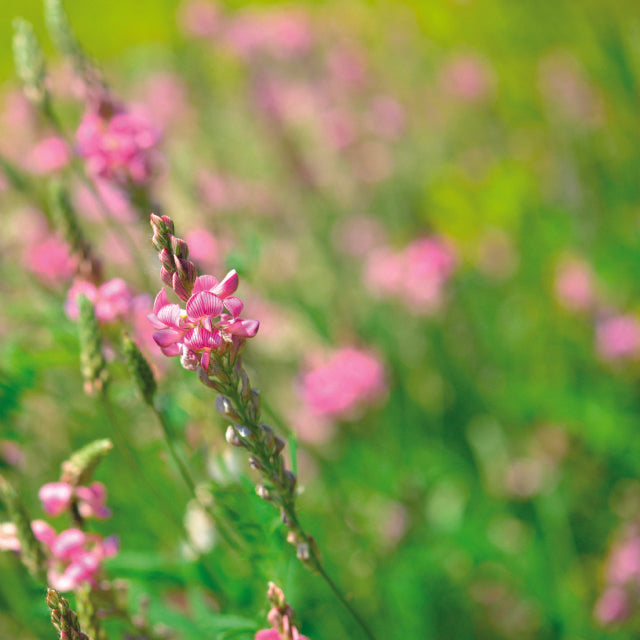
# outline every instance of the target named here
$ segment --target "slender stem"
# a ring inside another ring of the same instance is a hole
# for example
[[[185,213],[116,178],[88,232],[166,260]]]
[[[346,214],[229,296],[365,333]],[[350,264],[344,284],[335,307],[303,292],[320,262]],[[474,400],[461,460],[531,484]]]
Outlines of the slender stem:
[[[220,515],[216,512],[198,496],[195,483],[187,467],[177,452],[171,430],[165,414],[154,406],[153,412],[162,430],[167,447],[172,458],[179,471],[182,478],[193,497],[212,519],[217,524],[217,529],[229,546],[238,552],[247,549],[242,541],[233,531]]]

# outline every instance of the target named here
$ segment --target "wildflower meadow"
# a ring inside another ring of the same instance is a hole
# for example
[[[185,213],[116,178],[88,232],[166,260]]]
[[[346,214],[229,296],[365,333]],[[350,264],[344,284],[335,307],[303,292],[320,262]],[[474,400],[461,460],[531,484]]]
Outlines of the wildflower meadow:
[[[535,640],[630,640],[640,635],[640,7],[635,1],[411,0],[296,2],[5,0],[0,9],[0,640]]]

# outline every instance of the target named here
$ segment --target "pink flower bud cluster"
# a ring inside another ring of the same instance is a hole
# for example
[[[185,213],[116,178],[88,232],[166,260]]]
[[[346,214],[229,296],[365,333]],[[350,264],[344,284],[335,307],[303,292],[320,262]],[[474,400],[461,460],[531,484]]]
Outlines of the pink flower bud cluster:
[[[334,352],[326,362],[315,367],[303,374],[301,381],[301,390],[303,401],[313,414],[336,419],[347,418],[363,406],[373,403],[386,393],[387,387],[384,366],[375,354],[352,347],[347,347]]]
[[[415,240],[399,252],[386,247],[379,248],[371,254],[366,264],[365,277],[366,286],[373,295],[380,298],[395,297],[416,314],[431,314],[442,306],[444,295],[444,287],[454,270],[456,262],[453,250],[446,241],[437,237],[425,237]]]
[[[626,536],[613,547],[606,564],[605,571],[605,587],[595,606],[594,614],[600,623],[606,626],[620,623],[629,618],[640,605],[640,529],[636,526],[629,528]]]
[[[158,163],[158,154],[157,147],[160,140],[160,132],[144,117],[116,107],[113,112],[106,116],[91,109],[85,114],[77,131],[77,153],[86,160],[87,170],[93,176],[107,179],[122,185],[133,183],[139,185],[147,183],[154,174]]]
[[[305,636],[301,635],[294,623],[294,612],[290,605],[286,601],[283,591],[278,587],[274,583],[270,582],[267,596],[272,606],[267,616],[271,628],[258,631],[255,636],[255,640],[310,640]]]
[[[35,520],[30,524],[35,538],[43,544],[47,558],[47,579],[50,586],[60,591],[71,591],[86,583],[95,585],[100,573],[102,561],[117,554],[119,547],[118,539],[114,536],[104,538],[98,534],[85,532],[78,528],[69,528],[58,534],[50,524],[43,520]],[[54,516],[71,510],[74,503],[81,518],[108,518],[112,512],[105,506],[106,496],[106,489],[100,482],[94,482],[89,487],[79,486],[75,487],[63,482],[45,484],[38,493],[47,514]],[[20,551],[20,542],[15,524],[9,522],[0,524],[0,550]]]
[[[183,367],[194,370],[199,363],[205,370],[209,369],[212,352],[221,352],[232,346],[238,347],[247,338],[255,336],[259,327],[259,321],[239,317],[244,305],[240,299],[232,295],[236,291],[238,284],[238,276],[235,270],[231,270],[220,283],[215,277],[208,275],[196,277],[191,294],[186,300],[185,308],[169,303],[166,290],[162,289],[155,299],[152,315],[147,316],[157,330],[152,337],[166,356],[182,356]]]

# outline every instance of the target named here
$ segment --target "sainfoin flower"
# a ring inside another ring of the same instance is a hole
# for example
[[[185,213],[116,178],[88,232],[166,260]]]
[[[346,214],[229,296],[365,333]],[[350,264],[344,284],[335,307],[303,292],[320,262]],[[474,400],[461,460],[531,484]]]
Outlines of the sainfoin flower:
[[[106,498],[106,488],[101,482],[94,482],[88,486],[73,487],[69,484],[64,482],[56,482],[43,485],[38,493],[46,514],[54,516],[68,510],[73,500],[77,501],[78,513],[85,518],[95,517],[102,519],[111,517],[111,510],[105,506]]]
[[[640,324],[635,316],[627,314],[625,315],[615,315],[599,322],[596,331],[597,350],[601,358],[608,361],[623,359],[630,359],[638,356],[640,349]]]
[[[335,351],[327,362],[308,371],[302,378],[302,399],[314,414],[335,418],[349,417],[359,407],[374,402],[384,394],[387,388],[383,364],[374,353],[349,347]]]
[[[155,172],[157,149],[161,134],[144,116],[121,109],[116,109],[113,115],[106,117],[92,111],[85,114],[76,133],[78,154],[86,160],[88,172],[93,176],[109,179],[121,184],[133,183],[140,184],[147,182]]]
[[[70,319],[77,320],[79,313],[77,303],[77,299],[80,294],[84,294],[93,303],[98,321],[107,323],[126,316],[130,312],[133,302],[133,295],[125,281],[119,278],[115,278],[99,286],[84,280],[77,280],[69,290],[65,304],[65,310]]]
[[[259,327],[259,321],[239,317],[244,305],[240,299],[232,295],[236,291],[238,284],[238,276],[235,270],[231,270],[221,282],[209,275],[196,277],[191,295],[186,302],[185,310],[177,304],[169,303],[165,288],[161,290],[154,302],[153,313],[148,316],[150,321],[157,330],[152,337],[166,356],[180,356],[198,360],[204,369],[208,369],[212,352],[223,350],[234,342],[255,336]]]

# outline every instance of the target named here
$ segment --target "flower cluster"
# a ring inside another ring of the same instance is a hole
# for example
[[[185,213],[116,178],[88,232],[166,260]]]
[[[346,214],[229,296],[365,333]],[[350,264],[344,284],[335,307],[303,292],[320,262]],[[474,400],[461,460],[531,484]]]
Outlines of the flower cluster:
[[[44,547],[47,560],[47,580],[49,585],[61,591],[74,590],[85,583],[96,586],[103,559],[116,555],[119,545],[117,537],[113,536],[105,538],[95,533],[87,533],[76,527],[64,530],[58,534],[50,524],[43,520],[33,520],[30,525],[35,537]],[[106,491],[102,483],[92,483],[89,487],[79,486],[74,487],[67,483],[59,482],[44,485],[38,493],[44,509],[49,515],[57,515],[65,511],[76,509],[80,520],[91,517],[106,518],[112,513],[105,505]],[[21,544],[17,526],[12,522],[0,524],[0,550],[21,551]]]
[[[65,310],[69,318],[76,321],[79,315],[77,300],[79,295],[84,294],[94,306],[96,317],[100,322],[107,323],[126,317],[132,309],[133,303],[133,294],[125,281],[120,278],[115,278],[98,286],[86,280],[76,280],[68,292],[65,304]]]
[[[169,302],[164,287],[157,296],[149,320],[157,330],[152,337],[166,356],[181,356],[183,367],[195,371],[199,365],[207,372],[210,368],[212,353],[221,353],[230,348],[239,349],[246,339],[255,336],[259,327],[259,321],[240,317],[244,306],[241,300],[233,295],[238,287],[238,276],[235,270],[230,271],[221,282],[211,275],[197,276],[195,265],[188,260],[188,247],[186,243],[172,234],[173,224],[169,217],[152,216],[151,221],[154,228],[154,243],[159,250],[159,258],[162,263],[161,277],[185,303],[185,308]]]
[[[116,106],[111,114],[106,116],[93,110],[86,112],[76,133],[77,143],[77,153],[86,160],[87,170],[92,176],[109,180],[124,185],[131,183],[138,185],[148,182],[155,172],[157,164],[157,148],[160,138],[160,132],[142,115],[132,113]]]
[[[441,306],[444,294],[444,286],[454,270],[456,262],[453,250],[445,241],[437,237],[426,237],[415,240],[399,252],[383,246],[370,254],[365,270],[365,282],[371,293],[377,297],[395,297],[417,314],[432,313]]]

